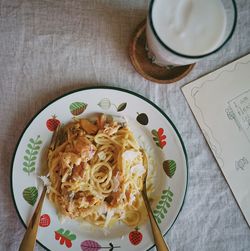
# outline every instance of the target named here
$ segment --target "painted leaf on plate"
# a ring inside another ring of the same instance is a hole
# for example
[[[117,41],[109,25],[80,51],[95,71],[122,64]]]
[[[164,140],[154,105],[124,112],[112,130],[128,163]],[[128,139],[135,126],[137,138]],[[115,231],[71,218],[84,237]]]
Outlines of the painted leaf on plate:
[[[82,251],[97,251],[101,249],[101,245],[95,241],[91,240],[86,240],[81,243],[81,247]]]
[[[160,199],[157,205],[155,210],[153,211],[154,215],[155,218],[159,225],[165,217],[167,213],[168,209],[171,205],[173,194],[169,187],[168,189],[162,191],[162,194]]]
[[[27,203],[28,202],[30,205],[34,206],[36,202],[38,196],[38,192],[37,188],[33,186],[34,187],[28,187],[23,190],[23,197]]]
[[[37,158],[38,151],[40,148],[41,143],[42,145],[42,140],[40,139],[40,135],[38,135],[35,139],[30,137],[29,142],[27,145],[27,149],[25,151],[26,154],[24,155],[23,170],[24,172],[28,173],[28,175],[35,170],[35,161]]]
[[[108,110],[111,106],[111,101],[107,98],[103,98],[98,104],[98,106],[105,110]]]
[[[168,177],[172,178],[174,176],[176,169],[176,162],[173,160],[165,160],[163,163],[163,168]]]
[[[82,102],[74,102],[70,104],[69,108],[72,115],[77,116],[83,113],[86,109],[88,105],[86,103]]]
[[[156,145],[162,149],[163,149],[163,148],[166,144],[166,135],[164,134],[164,130],[163,128],[159,128],[158,130],[153,129],[151,132],[153,136],[153,140],[155,141]]]
[[[124,110],[125,110],[125,109],[127,105],[127,103],[123,102],[125,103],[122,103],[117,107],[117,111],[120,112]]]
[[[147,125],[149,121],[147,114],[143,113],[136,113],[138,114],[136,118],[137,121],[142,125]]]
[[[61,228],[56,231],[55,232],[55,239],[58,240],[61,245],[65,245],[64,244],[69,248],[72,247],[72,241],[76,239],[76,235],[72,233],[68,230],[65,230]]]
[[[81,247],[82,251],[97,251],[101,249],[109,249],[107,250],[112,251],[113,249],[120,248],[120,246],[114,246],[110,241],[109,246],[102,246],[97,242],[93,240],[86,240],[81,243]]]

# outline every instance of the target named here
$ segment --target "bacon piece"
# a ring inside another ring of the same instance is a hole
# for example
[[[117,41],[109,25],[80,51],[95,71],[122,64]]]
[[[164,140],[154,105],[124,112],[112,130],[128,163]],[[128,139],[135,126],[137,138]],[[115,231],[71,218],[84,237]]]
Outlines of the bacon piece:
[[[75,178],[81,177],[81,178],[83,177],[84,169],[84,163],[82,162],[81,161],[80,165],[75,165],[72,170],[72,176],[70,176],[74,179]]]
[[[106,121],[106,115],[103,114],[101,115],[97,118],[97,125],[99,129],[103,129]]]
[[[93,135],[97,133],[98,129],[98,127],[86,119],[80,119],[80,124],[83,129],[89,134]]]
[[[77,140],[74,141],[74,148],[76,152],[76,153],[80,153],[81,157],[83,161],[87,161],[91,159],[94,155],[96,150],[96,148],[86,137],[82,136],[83,137],[78,137]]]

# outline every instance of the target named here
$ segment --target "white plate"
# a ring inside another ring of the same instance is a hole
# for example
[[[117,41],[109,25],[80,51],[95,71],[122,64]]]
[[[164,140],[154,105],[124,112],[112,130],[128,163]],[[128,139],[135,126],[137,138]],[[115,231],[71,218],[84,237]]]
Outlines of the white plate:
[[[173,224],[177,217],[183,204],[187,185],[187,158],[185,148],[177,129],[165,113],[149,100],[135,93],[123,89],[108,87],[94,87],[80,90],[67,94],[50,103],[37,114],[29,123],[20,138],[13,158],[11,184],[14,203],[22,221],[26,227],[34,210],[43,186],[37,177],[43,165],[44,152],[50,141],[54,128],[58,122],[67,123],[74,117],[87,117],[91,114],[99,112],[114,115],[127,117],[129,127],[131,128],[140,144],[144,147],[150,157],[150,163],[151,169],[155,167],[153,174],[155,187],[153,209],[161,230],[165,234]],[[136,229],[131,229],[123,224],[119,224],[110,229],[108,233],[101,230],[95,229],[73,220],[60,221],[55,209],[49,201],[45,199],[37,238],[38,242],[47,249],[55,251],[72,250],[92,251],[103,250],[127,251],[146,250],[152,247],[154,243],[149,222]]]

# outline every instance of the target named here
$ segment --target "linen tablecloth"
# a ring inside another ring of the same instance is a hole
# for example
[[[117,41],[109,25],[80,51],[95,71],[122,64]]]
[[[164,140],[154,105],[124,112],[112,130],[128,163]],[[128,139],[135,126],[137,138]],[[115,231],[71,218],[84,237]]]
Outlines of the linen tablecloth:
[[[10,185],[10,175],[11,161],[15,146],[22,131],[29,120],[45,105],[51,100],[69,91],[83,87],[108,85],[128,89],[147,97],[165,111],[177,127],[184,141],[187,151],[189,162],[189,180],[185,203],[177,220],[165,237],[170,246],[171,250],[195,251],[206,250],[226,250],[237,251],[250,250],[250,230],[193,116],[181,92],[181,86],[238,58],[250,52],[250,0],[238,0],[238,23],[234,36],[222,50],[214,55],[199,62],[188,76],[175,84],[161,85],[153,83],[142,78],[134,69],[130,62],[128,55],[128,44],[134,29],[147,15],[148,0],[129,1],[123,0],[110,1],[92,0],[86,1],[68,0],[0,0],[0,164],[0,251],[17,250],[25,230],[17,215],[11,196]],[[45,250],[37,244],[36,250]]]

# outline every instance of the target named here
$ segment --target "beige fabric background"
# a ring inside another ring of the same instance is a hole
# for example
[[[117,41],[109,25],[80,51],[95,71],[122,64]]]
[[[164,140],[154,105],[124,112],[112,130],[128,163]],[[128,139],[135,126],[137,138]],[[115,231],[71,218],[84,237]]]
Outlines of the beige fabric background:
[[[52,99],[71,90],[82,87],[107,85],[125,88],[141,94],[153,101],[168,114],[177,127],[185,143],[189,159],[189,181],[185,204],[175,224],[167,234],[166,238],[172,250],[198,251],[202,250],[237,251],[250,250],[250,230],[243,217],[228,187],[180,90],[181,86],[238,58],[250,52],[250,0],[237,0],[239,16],[237,28],[232,40],[218,53],[198,63],[194,69],[187,77],[175,84],[167,85],[158,85],[144,79],[136,73],[130,63],[128,56],[128,44],[132,33],[138,23],[146,16],[148,1],[144,0],[115,0],[111,1],[91,0],[0,0],[0,161],[0,251],[17,250],[25,230],[17,215],[12,201],[9,181],[11,160],[16,143],[22,131],[32,116]],[[36,250],[43,251],[43,248],[37,245]]]

